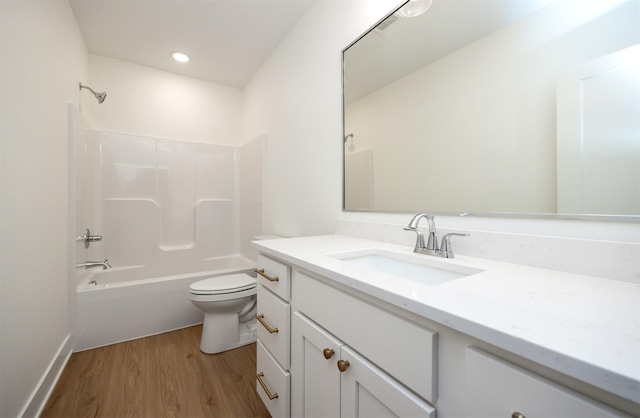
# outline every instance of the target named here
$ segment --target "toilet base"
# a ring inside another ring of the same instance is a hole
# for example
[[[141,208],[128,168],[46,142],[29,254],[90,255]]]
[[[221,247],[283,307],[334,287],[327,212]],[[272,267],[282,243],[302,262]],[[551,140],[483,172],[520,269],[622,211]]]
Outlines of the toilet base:
[[[256,320],[238,323],[238,313],[205,313],[200,346],[200,350],[204,353],[209,354],[215,354],[244,346],[255,342],[257,338],[255,323]]]

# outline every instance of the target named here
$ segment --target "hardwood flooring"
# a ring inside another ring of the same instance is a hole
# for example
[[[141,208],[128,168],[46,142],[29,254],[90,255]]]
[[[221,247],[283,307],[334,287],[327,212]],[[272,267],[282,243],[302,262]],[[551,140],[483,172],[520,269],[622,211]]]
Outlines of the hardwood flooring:
[[[252,344],[233,350],[209,356],[199,351],[199,344],[202,325],[140,339],[75,353],[71,357],[40,417],[132,417],[139,418],[174,417],[271,417],[255,391],[256,345]]]

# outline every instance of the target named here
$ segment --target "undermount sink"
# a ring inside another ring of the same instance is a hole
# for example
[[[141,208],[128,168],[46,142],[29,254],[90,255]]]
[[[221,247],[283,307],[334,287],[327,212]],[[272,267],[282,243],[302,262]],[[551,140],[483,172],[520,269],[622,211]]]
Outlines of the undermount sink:
[[[399,277],[423,284],[435,285],[447,282],[478,273],[484,270],[454,264],[425,255],[408,255],[375,249],[332,254],[330,256],[349,264],[358,266]]]

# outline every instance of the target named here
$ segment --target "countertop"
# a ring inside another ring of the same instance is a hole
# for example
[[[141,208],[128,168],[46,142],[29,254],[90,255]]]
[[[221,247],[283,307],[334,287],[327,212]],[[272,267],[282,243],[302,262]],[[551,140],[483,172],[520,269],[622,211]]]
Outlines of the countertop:
[[[441,324],[634,402],[640,402],[640,285],[632,283],[599,278],[457,255],[455,259],[437,259],[453,266],[472,267],[482,272],[437,285],[427,285],[348,263],[332,256],[344,252],[376,249],[410,256],[433,257],[413,254],[413,248],[338,235],[253,241],[253,246],[262,252]]]

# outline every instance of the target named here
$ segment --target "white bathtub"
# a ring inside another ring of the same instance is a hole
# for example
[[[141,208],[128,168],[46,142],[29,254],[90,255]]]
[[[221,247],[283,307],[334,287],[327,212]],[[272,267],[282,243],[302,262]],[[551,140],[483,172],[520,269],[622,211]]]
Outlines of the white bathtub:
[[[148,266],[117,267],[107,270],[91,269],[77,285],[77,322],[75,351],[79,351],[160,333],[202,323],[204,314],[190,302],[189,284],[205,278],[245,272],[255,277],[255,262],[240,256],[231,256],[201,260],[191,263],[181,263],[169,262]]]

